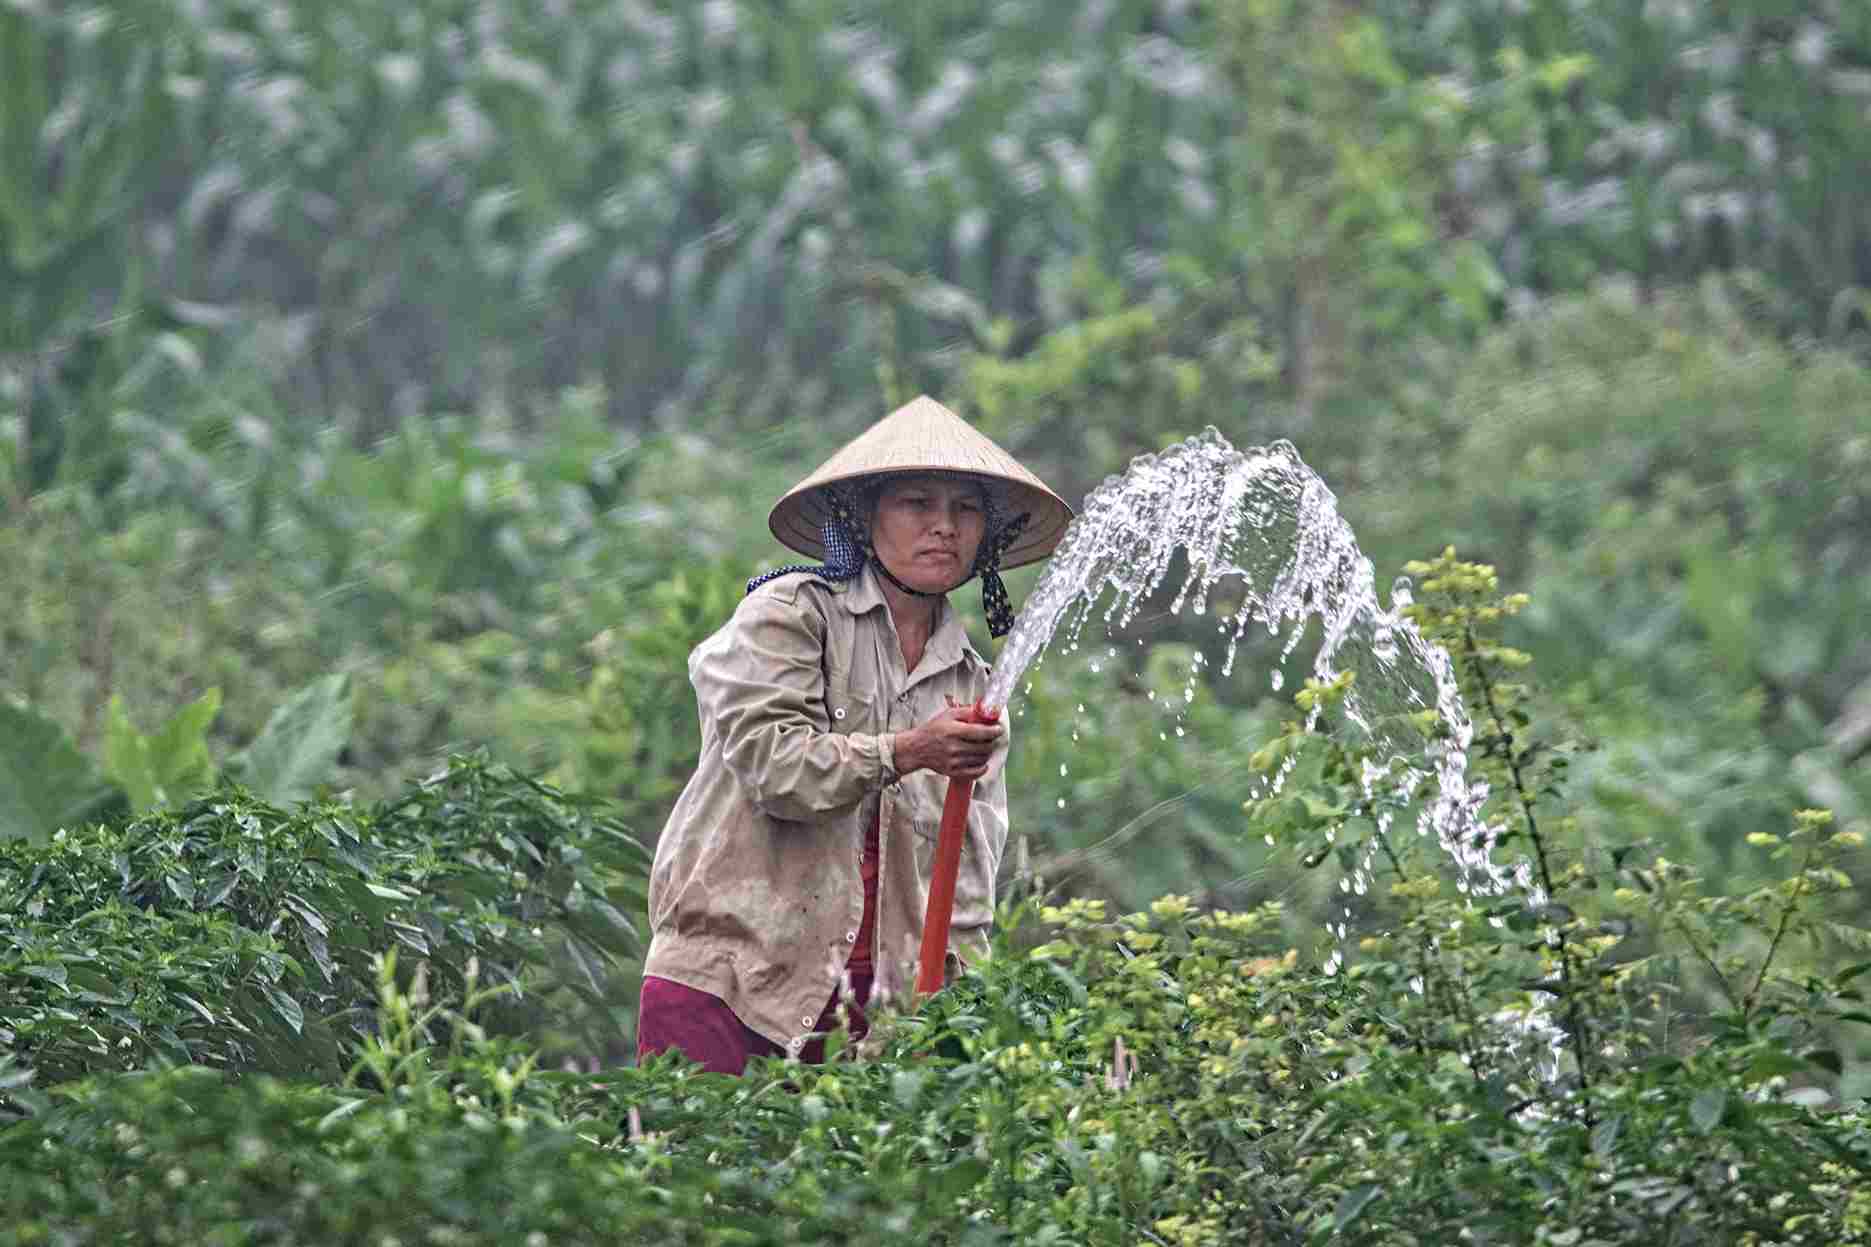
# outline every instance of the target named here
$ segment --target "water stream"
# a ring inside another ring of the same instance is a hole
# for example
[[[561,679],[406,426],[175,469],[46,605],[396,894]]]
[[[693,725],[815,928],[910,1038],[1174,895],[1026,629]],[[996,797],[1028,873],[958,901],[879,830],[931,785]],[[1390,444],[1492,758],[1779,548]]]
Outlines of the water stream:
[[[1347,669],[1355,674],[1333,728],[1351,733],[1373,758],[1362,776],[1366,797],[1393,796],[1402,807],[1426,777],[1435,776],[1435,796],[1418,807],[1417,830],[1435,837],[1455,867],[1458,886],[1473,895],[1494,895],[1518,886],[1534,905],[1542,902],[1526,863],[1498,864],[1493,853],[1498,831],[1479,820],[1487,786],[1467,776],[1467,747],[1473,734],[1448,653],[1425,640],[1403,611],[1411,600],[1408,580],[1398,579],[1386,605],[1379,600],[1371,562],[1362,552],[1330,489],[1286,441],[1242,451],[1212,428],[1158,454],[1137,457],[1123,474],[1109,477],[1089,496],[1022,610],[995,663],[986,705],[1007,706],[1031,666],[1055,643],[1074,649],[1087,622],[1097,620],[1109,631],[1121,630],[1163,587],[1180,560],[1181,576],[1169,609],[1205,617],[1213,600],[1231,603],[1215,626],[1227,639],[1220,675],[1232,675],[1240,643],[1251,627],[1283,639],[1282,660],[1293,653],[1318,620],[1320,641],[1312,662],[1313,678],[1328,682]],[[1351,895],[1365,893],[1372,873],[1368,856],[1341,884],[1348,896],[1334,933],[1344,940]],[[1446,731],[1426,735],[1413,717],[1430,708]],[[1279,791],[1293,765],[1290,758],[1255,795]],[[1315,730],[1322,710],[1314,708],[1306,727]],[[1268,679],[1277,692],[1282,682],[1277,667]]]

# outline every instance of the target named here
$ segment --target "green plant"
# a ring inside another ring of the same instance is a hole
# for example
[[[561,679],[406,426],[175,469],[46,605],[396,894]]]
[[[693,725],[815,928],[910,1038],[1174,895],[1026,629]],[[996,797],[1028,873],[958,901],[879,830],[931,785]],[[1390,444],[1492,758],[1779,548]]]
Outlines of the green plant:
[[[1801,811],[1787,836],[1758,831],[1749,839],[1796,863],[1788,875],[1730,895],[1708,892],[1696,872],[1670,860],[1642,839],[1593,836],[1569,809],[1566,779],[1571,760],[1588,748],[1547,714],[1527,675],[1529,655],[1500,642],[1500,628],[1528,604],[1525,595],[1500,595],[1492,567],[1459,561],[1451,549],[1436,560],[1410,564],[1418,596],[1404,611],[1427,639],[1447,648],[1474,720],[1470,773],[1493,794],[1478,816],[1513,884],[1505,894],[1453,897],[1438,879],[1434,844],[1399,832],[1399,803],[1360,791],[1361,754],[1335,740],[1315,744],[1294,726],[1262,766],[1285,754],[1309,757],[1286,794],[1257,802],[1249,815],[1271,833],[1316,846],[1305,860],[1314,866],[1335,857],[1361,883],[1353,909],[1367,948],[1386,959],[1363,973],[1387,980],[1402,1004],[1392,1023],[1419,1054],[1454,1053],[1479,1084],[1498,1083],[1526,1109],[1543,1103],[1593,1129],[1602,1123],[1595,1087],[1602,1078],[1681,1060],[1712,1044],[1726,1078],[1840,1075],[1849,1021],[1862,1020],[1855,969],[1836,970],[1839,957],[1871,947],[1871,937],[1844,918],[1854,881],[1842,870],[1863,843],[1859,833],[1829,831],[1830,813]]]
[[[210,752],[209,733],[220,707],[220,690],[214,688],[173,715],[153,735],[140,732],[128,716],[120,696],[110,697],[104,729],[101,776],[54,721],[25,707],[0,706],[0,714],[12,729],[7,736],[10,751],[0,762],[0,837],[41,840],[57,831],[110,815],[126,802],[131,813],[141,815],[180,805],[213,785],[217,772]],[[250,746],[228,759],[227,768],[251,793],[276,804],[304,798],[329,777],[350,735],[352,713],[347,675],[325,676],[301,689],[277,708]]]
[[[0,757],[0,841],[47,836],[57,828],[105,817],[124,801],[121,793],[105,782],[57,723],[23,708],[0,702],[0,727],[9,746]]]
[[[272,804],[281,805],[310,797],[318,786],[328,780],[351,736],[353,715],[350,677],[341,673],[320,678],[302,688],[275,709],[258,736],[245,749],[228,759],[227,770],[243,787]]]
[[[103,763],[106,776],[126,791],[133,813],[142,814],[170,806],[210,785],[215,774],[207,743],[209,729],[221,706],[219,689],[211,689],[200,698],[179,710],[152,735],[141,734],[130,720],[120,698],[113,696],[107,709]]]
[[[514,993],[498,1017],[510,1030],[549,1009],[561,1040],[603,1051],[609,1036],[609,977],[640,951],[638,930],[623,910],[641,910],[647,861],[636,841],[597,803],[575,799],[481,762],[466,759],[371,811],[327,803],[282,810],[234,790],[115,826],[93,825],[59,832],[44,844],[0,843],[0,970],[9,986],[0,1000],[0,1041],[48,1083],[165,1060],[329,1078],[340,1068],[346,1048],[370,1032],[377,950],[395,945],[426,962],[428,976],[451,993],[473,976]]]

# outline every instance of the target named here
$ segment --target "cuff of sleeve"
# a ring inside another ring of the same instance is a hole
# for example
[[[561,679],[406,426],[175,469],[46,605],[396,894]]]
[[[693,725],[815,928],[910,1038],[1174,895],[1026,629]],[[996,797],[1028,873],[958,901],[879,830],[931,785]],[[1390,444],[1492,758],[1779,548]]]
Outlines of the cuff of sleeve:
[[[877,736],[881,774],[881,786],[888,786],[897,782],[900,777],[895,763],[894,746],[894,733],[885,732]]]

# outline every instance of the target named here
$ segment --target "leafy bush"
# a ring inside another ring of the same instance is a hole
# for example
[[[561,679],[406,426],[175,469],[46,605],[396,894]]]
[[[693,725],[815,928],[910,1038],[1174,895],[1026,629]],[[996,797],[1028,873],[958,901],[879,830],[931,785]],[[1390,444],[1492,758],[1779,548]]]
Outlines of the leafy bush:
[[[642,912],[647,859],[641,847],[604,808],[477,761],[467,760],[369,811],[324,802],[282,810],[236,790],[220,790],[174,811],[58,832],[47,844],[0,843],[0,913],[14,915],[0,931],[0,1041],[47,1082],[171,1061],[329,1078],[342,1072],[346,1048],[371,1032],[375,951],[395,945],[421,958],[438,989],[458,993],[471,973],[515,991],[498,1016],[507,1028],[540,1024],[580,1036],[583,1050],[603,1051],[611,1041],[611,975],[640,952],[639,932],[625,911]]]
[[[124,806],[138,815],[174,806],[212,786],[217,772],[209,747],[209,733],[220,707],[220,691],[213,689],[175,713],[153,734],[138,731],[117,694],[110,697],[102,735],[102,773],[83,757],[60,726],[29,708],[0,704],[0,723],[7,725],[7,753],[0,761],[0,838],[43,839],[55,831]],[[255,796],[277,803],[304,798],[327,780],[350,734],[352,715],[348,677],[336,674],[312,682],[276,709],[251,745],[228,759],[227,767]]]
[[[890,1018],[870,1060],[813,1067],[761,1060],[741,1079],[704,1074],[676,1058],[588,1075],[542,1071],[522,1049],[481,1032],[460,999],[433,1003],[380,962],[377,1028],[342,1087],[183,1071],[105,1076],[38,1096],[35,1116],[0,1131],[0,1242],[506,1242],[861,1243],[892,1232],[936,1243],[1056,1242],[1185,1244],[1343,1242],[1622,1243],[1648,1236],[1769,1244],[1870,1242],[1871,1121],[1862,1112],[1819,1112],[1786,1099],[1761,1072],[1771,1042],[1721,1043],[1696,1058],[1628,1067],[1581,1099],[1551,1087],[1528,1102],[1508,1082],[1412,1041],[1382,958],[1330,977],[1277,953],[1278,913],[1202,913],[1172,897],[1111,923],[1088,901],[1050,914],[1059,937],[1030,958],[993,957],[915,1014]]]

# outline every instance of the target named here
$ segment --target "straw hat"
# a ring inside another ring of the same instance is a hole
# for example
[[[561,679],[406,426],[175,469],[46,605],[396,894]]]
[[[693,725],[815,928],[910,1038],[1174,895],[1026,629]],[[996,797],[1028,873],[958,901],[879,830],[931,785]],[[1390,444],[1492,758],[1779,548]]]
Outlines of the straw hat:
[[[815,559],[827,557],[820,534],[828,509],[819,487],[877,474],[922,471],[960,472],[987,478],[1001,487],[1010,514],[1031,513],[1031,519],[1002,557],[1001,567],[1011,568],[1042,559],[1053,551],[1073,517],[1072,508],[1008,453],[935,399],[923,394],[891,413],[837,452],[778,501],[769,515],[769,529],[785,546]]]

